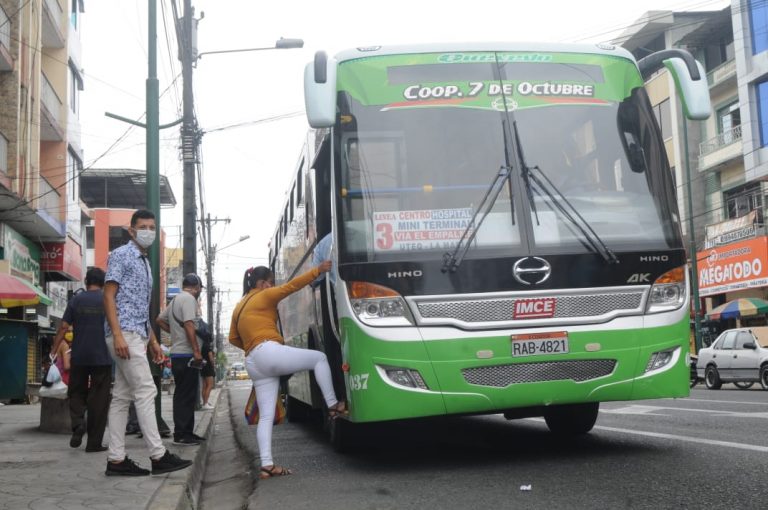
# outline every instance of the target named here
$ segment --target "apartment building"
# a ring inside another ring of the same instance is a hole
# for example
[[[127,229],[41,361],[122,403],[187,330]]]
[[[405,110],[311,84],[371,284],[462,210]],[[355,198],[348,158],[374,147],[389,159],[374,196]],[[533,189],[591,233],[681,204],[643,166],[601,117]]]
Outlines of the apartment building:
[[[79,174],[83,168],[83,153],[80,137],[79,106],[83,86],[80,29],[83,12],[83,0],[0,0],[0,161],[0,274],[7,283],[0,287],[0,301],[16,281],[28,286],[37,296],[24,301],[5,300],[10,306],[0,306],[0,334],[11,340],[0,343],[0,378],[1,398],[23,398],[27,384],[39,380],[42,353],[53,331],[53,322],[62,315],[70,292],[79,285],[83,276],[83,230],[84,212],[79,199]]]
[[[712,106],[712,116],[704,122],[685,121],[679,100],[673,93],[674,85],[668,71],[662,70],[647,81],[650,96],[665,137],[666,150],[677,181],[679,208],[684,219],[683,230],[690,244],[692,234],[698,269],[696,279],[704,313],[718,305],[742,297],[768,298],[768,239],[765,228],[768,169],[768,2],[764,0],[732,0],[731,5],[723,10],[703,12],[651,11],[639,19],[615,41],[629,50],[639,59],[653,51],[668,48],[684,48],[691,52],[705,68]],[[765,325],[765,316],[743,320],[744,325]],[[689,218],[693,218],[693,229],[690,228]]]

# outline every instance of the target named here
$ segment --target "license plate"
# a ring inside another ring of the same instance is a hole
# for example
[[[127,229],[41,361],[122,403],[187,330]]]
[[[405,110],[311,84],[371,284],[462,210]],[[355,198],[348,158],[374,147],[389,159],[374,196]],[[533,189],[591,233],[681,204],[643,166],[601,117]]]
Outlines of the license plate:
[[[519,335],[511,335],[512,356],[517,357],[558,354],[568,353],[569,351],[567,332],[550,332],[548,333],[521,334]]]

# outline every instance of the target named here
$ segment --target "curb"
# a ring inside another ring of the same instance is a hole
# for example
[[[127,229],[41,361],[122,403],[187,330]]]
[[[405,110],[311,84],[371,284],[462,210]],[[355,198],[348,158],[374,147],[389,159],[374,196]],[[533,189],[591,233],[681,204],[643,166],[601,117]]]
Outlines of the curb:
[[[155,493],[145,508],[155,510],[186,510],[198,508],[200,495],[208,454],[208,443],[214,432],[214,420],[218,407],[219,399],[224,389],[222,386],[214,389],[215,393],[214,400],[214,410],[204,413],[196,425],[195,430],[196,434],[207,439],[196,448],[192,466],[186,470],[169,474]]]

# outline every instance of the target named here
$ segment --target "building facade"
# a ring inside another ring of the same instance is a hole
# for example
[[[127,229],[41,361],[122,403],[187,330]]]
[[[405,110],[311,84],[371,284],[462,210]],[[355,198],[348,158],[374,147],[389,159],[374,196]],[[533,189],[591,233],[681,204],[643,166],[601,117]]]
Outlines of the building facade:
[[[20,346],[12,347],[14,375],[8,376],[0,369],[0,388],[13,388],[0,398],[24,398],[18,391],[26,384],[39,382],[42,357],[56,321],[61,318],[69,295],[80,285],[84,274],[83,233],[84,210],[79,199],[79,175],[83,168],[83,151],[80,138],[79,106],[83,86],[80,32],[83,10],[82,0],[0,0],[0,164],[0,260],[0,271],[34,286],[40,297],[37,305],[0,308],[0,329],[14,330],[14,342],[26,346],[26,360],[18,361]],[[26,370],[18,370],[20,362]]]
[[[669,48],[681,48],[689,50],[705,68],[712,107],[712,116],[704,122],[685,121],[671,76],[663,69],[646,82],[663,132],[668,128],[667,153],[677,181],[679,207],[690,252],[695,254],[698,274],[694,276],[701,298],[702,316],[717,305],[742,297],[768,298],[768,239],[765,228],[768,169],[768,4],[763,0],[732,0],[731,6],[719,11],[681,13],[668,11],[648,12],[615,42],[629,49],[639,60],[651,51]],[[765,316],[742,320],[745,325],[766,325]],[[722,323],[717,328],[731,327],[736,324]]]

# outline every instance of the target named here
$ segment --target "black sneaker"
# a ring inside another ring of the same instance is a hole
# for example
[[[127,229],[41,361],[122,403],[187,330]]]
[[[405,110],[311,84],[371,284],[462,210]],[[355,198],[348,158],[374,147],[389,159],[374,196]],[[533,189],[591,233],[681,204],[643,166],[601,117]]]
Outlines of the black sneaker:
[[[82,443],[82,438],[86,431],[85,425],[81,424],[73,430],[73,434],[72,435],[69,443],[70,447],[74,448],[78,448]]]
[[[86,445],[85,452],[89,453],[96,452],[102,452],[108,450],[108,448],[109,447],[100,445],[96,446],[90,446]]]
[[[122,462],[116,463],[107,461],[107,467],[105,473],[106,476],[149,476],[150,471],[142,468],[126,456]]]
[[[193,461],[182,459],[166,450],[165,454],[161,458],[156,460],[152,459],[151,461],[152,465],[152,474],[154,475],[167,473],[183,469],[192,465]]]
[[[173,442],[174,445],[183,446],[196,446],[200,444],[200,441],[192,437],[184,437],[182,438],[174,439]]]

